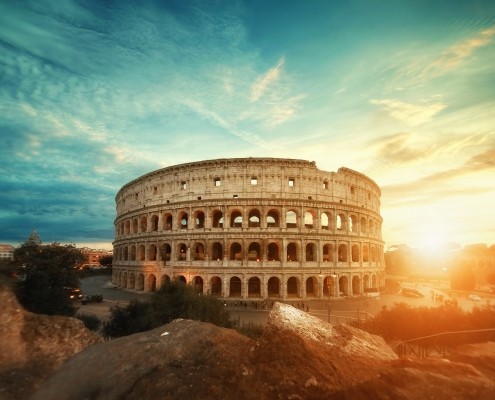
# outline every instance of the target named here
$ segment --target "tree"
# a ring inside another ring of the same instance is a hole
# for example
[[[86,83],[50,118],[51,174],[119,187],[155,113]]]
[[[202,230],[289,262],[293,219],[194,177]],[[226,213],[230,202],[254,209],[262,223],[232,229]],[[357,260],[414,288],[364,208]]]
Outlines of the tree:
[[[99,258],[99,264],[103,267],[109,268],[112,267],[113,260],[113,256],[111,255],[106,255],[108,256],[103,256]]]
[[[84,255],[73,244],[63,245],[56,242],[48,245],[43,245],[37,233],[33,232],[23,245],[14,250],[14,263],[18,266],[22,278],[17,285],[16,293],[22,305],[31,312],[53,315],[62,315],[73,316],[76,310],[70,296],[71,289],[79,288],[79,281],[75,266],[84,260]]]

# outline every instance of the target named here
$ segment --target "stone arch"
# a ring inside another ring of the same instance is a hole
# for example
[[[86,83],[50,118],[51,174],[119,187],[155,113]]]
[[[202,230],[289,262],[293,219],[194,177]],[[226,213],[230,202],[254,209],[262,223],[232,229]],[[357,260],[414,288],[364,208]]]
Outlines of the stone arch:
[[[124,249],[124,254],[123,259],[124,261],[128,261],[129,259],[129,251],[128,246],[125,246]]]
[[[272,228],[281,226],[280,225],[280,219],[278,210],[272,209],[268,211],[267,216],[267,228]]]
[[[124,272],[122,275],[122,285],[121,285],[124,289],[128,288],[128,276],[127,272]]]
[[[276,242],[272,242],[268,244],[267,251],[267,257],[268,261],[280,261],[280,250],[278,245]]]
[[[317,257],[316,244],[311,242],[306,244],[305,253],[305,258],[307,262],[313,262],[317,261]]]
[[[223,212],[219,210],[214,210],[212,216],[212,227],[215,228],[223,228],[224,220],[223,216]]]
[[[131,261],[136,261],[136,246],[134,245],[131,246],[130,257]]]
[[[300,297],[299,292],[300,294],[300,283],[297,277],[293,276],[292,276],[288,278],[287,283],[287,297]]]
[[[129,283],[128,287],[129,289],[134,290],[136,286],[136,280],[134,272],[130,272],[129,275]]]
[[[182,261],[186,261],[187,257],[187,245],[184,243],[179,243],[177,247],[177,260]]]
[[[203,243],[201,242],[196,242],[193,246],[194,261],[195,260],[201,260],[201,261],[205,260],[205,247]]]
[[[195,214],[195,228],[197,229],[201,229],[205,227],[205,215],[203,211],[197,211]]]
[[[260,243],[256,242],[252,242],[249,244],[248,251],[248,260],[251,261],[260,261],[261,255],[261,247]]]
[[[171,279],[169,275],[165,274],[161,276],[160,281],[160,287],[163,287],[166,283],[170,283],[171,281]]]
[[[148,277],[147,281],[148,291],[153,292],[155,292],[157,288],[156,285],[156,277],[154,274],[150,274]]]
[[[144,261],[145,259],[145,246],[144,244],[140,244],[138,247],[138,260],[140,261]]]
[[[242,260],[242,248],[241,244],[237,242],[234,242],[230,244],[229,260],[233,260],[238,261]]]
[[[192,285],[193,289],[196,293],[203,294],[204,286],[204,282],[202,277],[198,276],[194,276],[192,279]]]
[[[366,218],[362,217],[361,216],[360,223],[360,230],[361,234],[366,234],[367,232],[367,223]]]
[[[287,261],[298,261],[298,252],[297,243],[295,242],[290,242],[287,246]]]
[[[372,262],[376,262],[376,250],[375,246],[371,246],[370,252],[371,254],[371,260]]]
[[[148,248],[148,259],[151,261],[156,261],[157,255],[157,249],[156,245],[152,244],[150,244]]]
[[[140,220],[140,232],[147,232],[147,223],[148,221],[146,216],[142,216]]]
[[[212,260],[216,260],[219,261],[223,260],[223,248],[222,244],[218,242],[214,242],[212,245],[212,251],[211,256],[212,254]]]
[[[248,227],[252,228],[253,227],[260,227],[261,219],[261,215],[259,210],[257,209],[251,209],[249,213],[248,222]]]
[[[309,297],[317,297],[318,295],[318,281],[316,277],[315,276],[311,276],[306,279],[306,296]]]
[[[216,276],[215,276],[210,279],[210,293],[212,296],[221,297],[222,295],[222,281],[220,277]]]
[[[336,217],[336,229],[339,230],[346,230],[346,223],[345,214],[341,213],[339,213]]]
[[[241,211],[239,210],[233,210],[231,214],[230,225],[231,228],[242,228],[242,224],[243,220]]]
[[[153,215],[151,218],[151,230],[154,231],[158,231],[159,227],[159,219],[157,215]]]
[[[368,245],[363,245],[362,249],[363,257],[363,262],[369,262],[369,250]]]
[[[136,290],[140,291],[144,291],[144,274],[142,273],[140,273],[137,275]]]
[[[173,218],[172,214],[168,213],[165,213],[163,216],[163,230],[172,230],[173,224]]]
[[[267,283],[267,297],[272,298],[276,298],[280,297],[280,281],[278,277],[270,277]]]
[[[359,262],[360,260],[360,254],[359,247],[357,244],[353,244],[351,248],[351,258],[352,262]]]
[[[170,244],[166,243],[162,245],[162,260],[166,261],[170,261],[171,259],[171,252],[172,252]]]
[[[344,275],[339,278],[339,287],[340,291],[343,296],[349,296],[349,289],[348,280],[347,276]]]
[[[364,291],[371,288],[370,283],[370,279],[368,274],[367,274],[363,276],[363,287]]]
[[[344,244],[340,244],[338,248],[338,261],[341,262],[347,262],[347,246]]]
[[[323,261],[326,262],[333,262],[334,260],[334,254],[333,245],[329,243],[323,245]]]
[[[349,216],[348,225],[349,223],[348,228],[349,232],[356,233],[358,230],[358,223],[356,215],[352,214]]]
[[[336,286],[335,288],[336,280],[336,275],[332,275],[334,276],[326,276],[323,281],[323,296],[326,297],[333,297],[337,294],[335,292]]]
[[[259,278],[257,277],[251,277],[248,281],[248,297],[254,297],[258,298],[261,297],[261,282]]]
[[[175,281],[178,282],[182,282],[183,284],[187,284],[187,280],[185,276],[183,275],[178,275],[175,277]]]
[[[131,228],[130,230],[131,224],[129,220],[128,219],[125,223],[125,234],[128,235],[130,234]]]
[[[315,217],[313,213],[315,212],[311,210],[312,211],[307,210],[309,211],[305,211],[304,216],[304,225],[306,229],[313,229],[314,227],[314,221]]]
[[[297,215],[296,211],[292,210],[290,210],[286,212],[285,220],[286,222],[286,228],[297,228]]]
[[[360,280],[359,276],[355,275],[352,279],[352,293],[353,295],[357,295],[361,293],[360,284]]]
[[[132,222],[132,233],[138,233],[138,222],[137,218],[134,218]]]
[[[181,229],[187,229],[188,227],[188,221],[189,217],[188,213],[183,211],[179,214],[178,223],[178,228]]]
[[[320,218],[320,225],[321,229],[325,230],[329,230],[330,228],[330,223],[331,219],[329,214],[327,213],[329,212],[322,212]]]
[[[238,276],[234,276],[230,278],[229,287],[229,297],[241,297],[242,295],[242,284],[241,280]]]

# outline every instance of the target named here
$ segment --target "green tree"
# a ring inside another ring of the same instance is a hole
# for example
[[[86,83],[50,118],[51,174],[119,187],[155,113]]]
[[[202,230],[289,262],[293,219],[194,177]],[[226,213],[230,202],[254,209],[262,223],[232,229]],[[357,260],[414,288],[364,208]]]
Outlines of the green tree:
[[[79,288],[79,280],[75,269],[76,265],[84,260],[84,255],[73,244],[63,245],[56,243],[43,245],[37,233],[33,232],[23,245],[14,250],[14,262],[19,268],[21,279],[17,285],[16,292],[20,302],[27,310],[37,313],[52,315],[62,315],[73,316],[76,310],[73,302],[70,297],[70,289]]]
[[[111,311],[111,316],[108,322],[104,323],[103,334],[107,337],[118,337],[149,330],[167,323],[178,318],[184,318],[209,322],[224,327],[231,327],[230,315],[220,300],[214,297],[201,295],[195,292],[192,287],[180,282],[167,282],[153,296],[151,301],[146,302],[132,301],[126,308],[114,307]]]
[[[108,256],[103,256],[99,258],[99,264],[103,267],[108,268],[112,267],[113,260],[113,256],[111,255],[106,255]]]

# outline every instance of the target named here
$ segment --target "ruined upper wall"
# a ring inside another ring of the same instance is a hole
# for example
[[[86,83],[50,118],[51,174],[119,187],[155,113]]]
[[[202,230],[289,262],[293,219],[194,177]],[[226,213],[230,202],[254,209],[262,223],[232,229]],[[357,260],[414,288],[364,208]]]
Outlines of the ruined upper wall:
[[[377,184],[365,175],[347,168],[340,168],[336,173],[317,169],[315,162],[295,159],[265,158],[233,158],[201,161],[171,166],[148,173],[124,185],[116,195],[117,213],[119,214],[143,205],[150,205],[164,203],[169,204],[199,200],[245,198],[278,199],[309,199],[319,201],[342,203],[367,208],[379,213],[381,191]]]

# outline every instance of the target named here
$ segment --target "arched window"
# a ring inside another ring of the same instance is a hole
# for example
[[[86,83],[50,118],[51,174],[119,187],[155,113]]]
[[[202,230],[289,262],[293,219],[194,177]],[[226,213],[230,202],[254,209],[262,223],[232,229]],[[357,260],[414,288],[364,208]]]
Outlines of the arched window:
[[[260,244],[256,242],[251,242],[248,248],[248,260],[253,261],[260,261],[261,249]]]
[[[212,296],[216,296],[218,297],[222,296],[222,281],[220,277],[216,276],[215,276],[210,279],[211,294]]]
[[[259,210],[255,209],[254,209],[250,211],[249,216],[248,226],[251,227],[260,227],[260,214]]]
[[[168,244],[164,244],[162,247],[162,259],[165,261],[170,261],[171,259],[171,246]]]
[[[290,277],[287,281],[287,296],[290,297],[299,297],[299,283],[296,277]]]
[[[369,260],[369,250],[367,245],[364,245],[363,248],[363,262],[368,262]]]
[[[223,260],[223,248],[222,244],[218,242],[214,242],[212,245],[212,251],[211,256],[212,254],[212,260],[216,261],[220,261]]]
[[[278,243],[271,242],[273,243],[269,243],[267,251],[267,257],[268,261],[280,261],[280,259],[279,246],[276,244]]]
[[[349,232],[357,232],[357,218],[355,215],[351,215],[349,218]]]
[[[138,249],[138,253],[139,261],[144,261],[145,259],[145,246],[143,245],[139,245]]]
[[[311,262],[316,261],[316,247],[314,243],[308,243],[306,246],[306,261]]]
[[[152,244],[149,246],[148,253],[148,258],[150,261],[154,261],[156,260],[157,250],[156,246]]]
[[[241,297],[242,291],[242,285],[241,280],[239,277],[235,276],[230,279],[230,287],[229,296],[232,297]]]
[[[248,281],[248,297],[261,297],[261,282],[259,278],[257,277],[251,277]]]
[[[171,230],[172,228],[173,219],[171,214],[165,214],[163,220],[164,221],[163,226],[163,230]]]
[[[293,211],[291,210],[286,213],[286,228],[296,228],[297,226],[297,214]]]
[[[268,297],[280,297],[280,280],[276,277],[272,277],[268,280],[267,285],[267,291]]]
[[[353,245],[351,249],[352,257],[352,262],[358,262],[360,261],[360,257],[359,246],[357,245]]]
[[[201,261],[205,259],[205,254],[204,247],[203,243],[196,243],[194,249],[194,259],[197,260],[201,260]]]
[[[306,229],[310,229],[314,228],[314,217],[312,213],[308,211],[306,211],[304,215],[304,224]]]
[[[205,216],[203,212],[201,211],[200,211],[196,213],[195,223],[195,227],[196,229],[200,229],[204,228]]]
[[[330,229],[329,228],[329,223],[330,219],[328,213],[324,212],[321,214],[320,221],[321,229],[326,230]]]
[[[137,219],[133,219],[133,224],[132,228],[134,229],[132,229],[133,233],[138,233],[138,221]]]
[[[287,245],[287,261],[298,261],[297,252],[297,244],[293,242],[292,242]]]
[[[159,220],[158,216],[154,215],[151,219],[151,227],[152,231],[158,231],[158,220]]]
[[[188,214],[184,212],[180,215],[179,220],[179,228],[182,229],[187,229],[188,227]]]
[[[133,244],[131,247],[131,261],[135,261],[136,259],[136,248]]]
[[[362,217],[360,221],[360,230],[362,234],[366,234],[367,232],[367,223],[366,218]]]
[[[233,228],[241,228],[242,226],[242,215],[240,211],[236,210],[237,211],[233,211],[231,215],[230,227]]]
[[[212,223],[213,228],[223,228],[223,214],[221,211],[217,210],[213,212]]]
[[[338,248],[338,261],[341,262],[346,262],[347,260],[347,247],[345,244],[341,244]]]
[[[142,232],[146,232],[147,230],[147,218],[146,216],[142,216],[140,222],[140,231]]]
[[[280,222],[279,221],[279,215],[277,211],[275,210],[270,210],[267,214],[267,228],[279,227]]]
[[[334,260],[333,251],[333,246],[330,244],[325,244],[323,247],[323,261],[326,262],[333,262]]]
[[[180,243],[177,250],[178,250],[178,255],[177,259],[180,261],[186,261],[187,255],[187,248],[186,244],[182,243]]]
[[[235,242],[231,244],[230,249],[230,260],[234,260],[238,261],[242,260],[242,246],[237,242]]]

